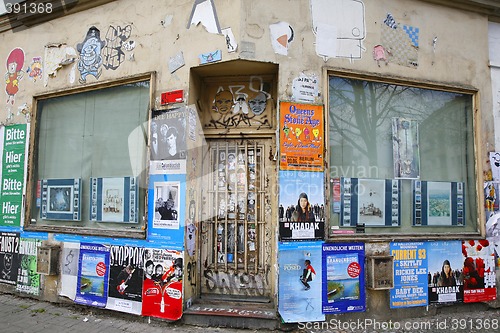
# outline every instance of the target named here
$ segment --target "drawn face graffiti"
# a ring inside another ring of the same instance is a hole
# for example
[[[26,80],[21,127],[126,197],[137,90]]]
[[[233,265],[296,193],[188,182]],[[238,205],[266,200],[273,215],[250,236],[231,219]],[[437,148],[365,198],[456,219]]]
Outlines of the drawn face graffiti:
[[[262,114],[265,110],[266,109],[267,99],[266,95],[262,92],[259,92],[254,98],[249,100],[248,103],[252,112],[256,115],[258,115]]]
[[[231,92],[227,91],[221,91],[215,95],[214,105],[216,109],[216,111],[222,114],[226,114],[231,111],[231,110],[233,103],[233,97]]]
[[[80,82],[85,84],[87,75],[91,75],[98,79],[101,73],[101,69],[100,67],[102,63],[101,51],[105,43],[104,41],[100,40],[100,32],[96,27],[91,27],[88,32],[84,42],[77,45],[77,49],[80,53],[80,59],[78,63],[78,70],[80,71],[81,77]]]

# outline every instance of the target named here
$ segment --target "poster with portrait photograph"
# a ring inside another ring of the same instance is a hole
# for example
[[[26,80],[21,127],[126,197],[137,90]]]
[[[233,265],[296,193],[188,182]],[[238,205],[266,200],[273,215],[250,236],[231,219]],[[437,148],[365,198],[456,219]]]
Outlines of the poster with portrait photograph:
[[[303,240],[324,239],[325,214],[324,195],[324,180],[323,173],[316,172],[296,171],[280,171],[279,176],[280,182],[279,209],[282,209],[282,217],[279,218],[279,240]]]
[[[19,254],[20,234],[16,232],[0,232],[0,282],[13,285],[16,285],[18,275],[19,263]]]
[[[416,180],[412,181],[413,195],[413,226],[465,226],[465,184],[462,182],[435,182]]]
[[[132,223],[137,223],[138,197],[138,191],[137,178],[133,177],[97,178],[91,177],[90,182],[91,186],[90,191],[90,221],[107,222]]]
[[[151,161],[172,160],[177,160],[186,159],[186,114],[187,110],[183,107],[179,108],[162,110],[153,110],[152,113],[150,138],[151,154]]]
[[[393,157],[394,167],[394,178],[413,179],[418,179],[420,175],[419,138],[418,133],[418,124],[416,120],[401,118],[392,118]]]
[[[321,297],[317,297],[322,293],[322,241],[303,241],[301,242],[279,242],[278,247],[279,278],[278,289],[278,310],[283,322],[288,323],[324,321],[326,316],[322,313]]]
[[[395,179],[377,179],[347,178],[343,177],[341,180],[341,206],[340,210],[341,222],[341,226],[354,226],[363,225],[366,227],[396,227],[400,225],[401,215],[401,208],[400,204],[401,198],[401,180]]]
[[[182,314],[182,295],[183,291],[182,287],[183,271],[183,251],[179,251],[156,248],[146,248],[144,255],[144,273],[142,293],[142,316],[151,316],[171,320],[177,320],[181,318]]]
[[[462,256],[463,264],[462,271],[464,303],[481,302],[488,302],[496,299],[497,291],[496,285],[495,258],[493,245],[487,239],[481,239],[477,240],[462,240]]]
[[[110,260],[109,271],[108,294],[106,308],[117,311],[140,315],[142,310],[142,289],[143,279],[144,257],[145,251],[143,247],[114,245],[110,247]]]
[[[428,295],[429,303],[452,303],[461,302],[464,300],[463,275],[462,277],[463,258],[461,248],[461,241],[433,241],[427,243],[428,271]]]
[[[323,105],[302,104],[291,102],[280,102],[280,151],[280,170],[323,171],[323,150],[324,144],[323,109]]]
[[[110,249],[108,245],[88,243],[80,243],[78,276],[75,303],[92,306],[105,308],[107,302],[108,292],[109,263]]]
[[[42,219],[53,220],[80,221],[81,217],[81,179],[77,178],[78,179],[41,179],[41,208],[40,213]]]
[[[365,279],[364,269],[365,257],[363,243],[323,243],[322,247],[323,268],[322,309],[323,314],[334,314],[350,312],[362,312],[366,310],[365,287],[364,283]]]

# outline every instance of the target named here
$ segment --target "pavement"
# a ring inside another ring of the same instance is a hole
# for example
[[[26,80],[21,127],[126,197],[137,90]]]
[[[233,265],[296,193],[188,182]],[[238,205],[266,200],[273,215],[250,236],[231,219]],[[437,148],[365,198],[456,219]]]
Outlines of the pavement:
[[[251,333],[269,333],[278,331],[208,327],[201,327],[169,322],[155,318],[143,317],[102,309],[94,308],[73,304],[56,304],[11,294],[0,293],[0,332],[5,333],[91,333],[95,332],[104,333],[154,333],[159,332],[198,333],[228,333],[232,332]],[[447,332],[466,333],[472,332],[483,333],[500,332],[500,309],[486,308],[479,311],[469,311],[458,308],[450,308],[450,310],[428,317],[399,320],[379,320],[367,318],[353,319],[345,319],[341,316],[335,316],[331,319],[324,322],[310,323],[299,323],[297,327],[287,329],[288,332],[307,333],[378,333],[382,332],[393,333],[443,333]]]

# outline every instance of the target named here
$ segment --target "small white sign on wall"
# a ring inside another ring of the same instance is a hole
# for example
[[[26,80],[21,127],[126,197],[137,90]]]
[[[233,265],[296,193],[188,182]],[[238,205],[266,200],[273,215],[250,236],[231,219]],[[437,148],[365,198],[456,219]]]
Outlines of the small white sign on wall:
[[[292,91],[292,97],[293,101],[313,103],[318,95],[319,97],[318,79],[315,75],[311,76],[308,76],[302,73],[298,77],[293,80]]]

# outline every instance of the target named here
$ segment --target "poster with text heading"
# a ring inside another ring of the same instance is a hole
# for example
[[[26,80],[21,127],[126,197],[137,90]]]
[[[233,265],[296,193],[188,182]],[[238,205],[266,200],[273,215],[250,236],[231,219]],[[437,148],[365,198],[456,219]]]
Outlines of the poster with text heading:
[[[19,264],[19,256],[20,234],[16,232],[0,232],[0,282],[8,284],[15,285],[17,280]]]
[[[365,260],[364,247],[364,243],[333,243],[322,245],[323,269],[322,312],[326,314],[334,314],[350,312],[364,312],[366,309],[366,304],[364,280],[364,264]]]
[[[40,292],[40,276],[37,272],[37,247],[41,245],[41,240],[28,238],[20,238],[19,255],[19,265],[16,288],[16,291],[32,295],[38,296]]]
[[[461,249],[461,241],[433,241],[427,243],[428,267],[428,293],[429,303],[455,303],[464,301],[464,293],[462,279],[462,273],[463,259]]]
[[[420,306],[426,306],[428,303],[428,292],[427,251],[425,242],[396,242],[390,244],[390,252],[394,259],[394,287],[390,291],[390,308],[400,308]]]
[[[289,170],[323,171],[323,148],[324,144],[323,105],[300,104],[291,102],[280,102],[280,151],[280,170]]]

